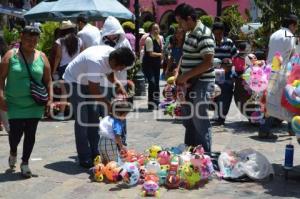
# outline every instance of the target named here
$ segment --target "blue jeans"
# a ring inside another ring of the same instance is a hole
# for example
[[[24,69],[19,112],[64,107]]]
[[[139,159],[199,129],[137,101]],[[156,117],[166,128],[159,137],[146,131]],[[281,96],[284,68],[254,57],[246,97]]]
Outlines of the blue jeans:
[[[186,100],[189,104],[182,105],[182,116],[188,116],[188,118],[183,118],[183,124],[186,129],[185,134],[185,144],[189,146],[193,146],[202,145],[206,152],[211,152],[211,126],[208,114],[209,102],[208,96],[209,88],[214,82],[207,82],[198,80],[190,89],[187,94]]]
[[[72,105],[74,114],[75,120],[74,128],[75,134],[76,147],[79,160],[79,162],[83,162],[92,161],[95,156],[99,155],[98,144],[100,137],[98,132],[99,118],[100,114],[99,107],[94,101],[94,99],[87,98],[86,96],[81,96],[78,91],[78,87],[83,95],[89,95],[88,86],[76,84],[77,83],[72,83],[72,94],[70,98],[70,101]],[[89,103],[84,105],[83,103]]]
[[[218,85],[221,89],[221,95],[216,98],[217,109],[218,119],[219,122],[224,122],[229,111],[233,95],[234,84],[232,79],[231,78],[227,78],[224,83]]]

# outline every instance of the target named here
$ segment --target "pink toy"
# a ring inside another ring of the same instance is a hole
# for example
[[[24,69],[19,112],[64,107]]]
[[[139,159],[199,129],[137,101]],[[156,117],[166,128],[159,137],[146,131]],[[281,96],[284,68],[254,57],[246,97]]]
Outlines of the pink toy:
[[[166,165],[170,163],[171,157],[171,153],[168,151],[161,151],[157,153],[159,154],[158,155],[157,157],[158,161],[160,164],[161,165]]]
[[[153,196],[158,197],[159,195],[159,190],[158,192],[159,187],[158,183],[151,180],[147,181],[146,180],[144,184],[143,185],[142,192],[142,196]]]
[[[251,89],[255,92],[261,92],[265,90],[267,88],[268,84],[267,76],[264,72],[262,68],[258,67],[255,66],[254,68],[253,66],[250,75],[250,80],[249,85]]]

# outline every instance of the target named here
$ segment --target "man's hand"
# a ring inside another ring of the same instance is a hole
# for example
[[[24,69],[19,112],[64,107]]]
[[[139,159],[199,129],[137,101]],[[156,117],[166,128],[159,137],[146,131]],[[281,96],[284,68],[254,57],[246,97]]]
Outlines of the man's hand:
[[[119,82],[117,83],[116,84],[117,88],[116,93],[119,94],[123,95],[125,99],[126,98],[128,97],[128,94],[126,90],[123,85]]]
[[[52,100],[48,100],[46,107],[46,114],[48,115],[50,112],[51,108],[53,108],[53,101]]]
[[[176,84],[179,85],[186,85],[188,80],[188,77],[187,76],[183,74],[184,75],[179,75],[176,80]]]
[[[7,111],[8,110],[6,102],[4,98],[2,97],[0,97],[0,109],[4,111]]]

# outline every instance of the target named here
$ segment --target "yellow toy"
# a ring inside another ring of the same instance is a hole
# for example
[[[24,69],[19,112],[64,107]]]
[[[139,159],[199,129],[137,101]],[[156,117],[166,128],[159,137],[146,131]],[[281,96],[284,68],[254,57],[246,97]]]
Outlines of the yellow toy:
[[[275,55],[272,60],[272,71],[277,71],[281,70],[283,60],[282,57],[279,52],[276,52]]]
[[[161,151],[162,151],[162,147],[161,147],[157,145],[154,145],[150,147],[148,151],[149,151],[149,157],[152,158],[157,158],[158,152]]]
[[[102,182],[104,179],[104,170],[105,166],[101,163],[101,158],[99,154],[94,160],[94,167],[92,168],[91,169],[93,173],[94,179],[97,182]]]

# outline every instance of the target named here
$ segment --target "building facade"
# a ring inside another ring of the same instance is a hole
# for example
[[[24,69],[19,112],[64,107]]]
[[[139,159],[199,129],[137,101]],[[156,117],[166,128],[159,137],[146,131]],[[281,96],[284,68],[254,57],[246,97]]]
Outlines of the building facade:
[[[191,5],[197,9],[199,15],[206,15],[217,16],[217,0],[139,0],[139,4],[141,17],[142,22],[149,20],[153,20],[160,24],[170,25],[171,22],[174,21],[174,16],[173,12],[177,5],[182,3],[186,3]],[[251,4],[251,0],[222,0],[222,9],[226,9],[226,7],[230,6],[235,4],[239,6],[239,10],[242,15],[246,16],[245,13],[246,10],[251,11],[250,9],[253,8],[253,4]],[[135,0],[118,0],[126,6],[134,13],[134,6]]]

